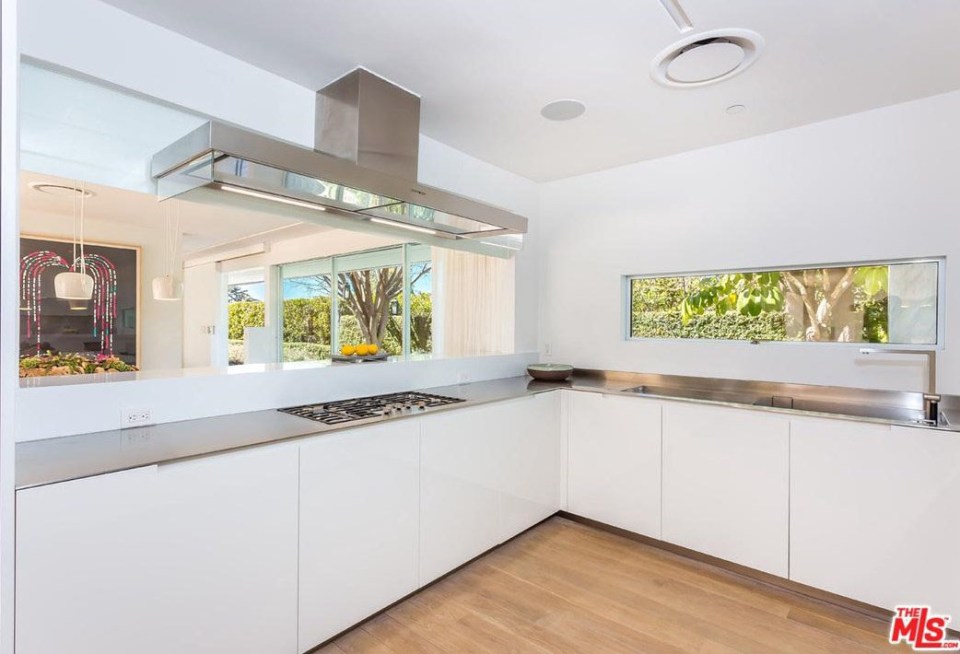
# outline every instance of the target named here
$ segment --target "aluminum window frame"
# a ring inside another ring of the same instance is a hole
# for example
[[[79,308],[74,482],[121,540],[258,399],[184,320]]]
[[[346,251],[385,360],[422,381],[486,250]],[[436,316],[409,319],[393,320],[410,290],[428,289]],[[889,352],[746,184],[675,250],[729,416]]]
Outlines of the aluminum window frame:
[[[793,347],[820,346],[855,349],[866,347],[881,349],[914,350],[920,352],[941,351],[945,348],[946,334],[946,279],[947,255],[852,261],[816,264],[806,264],[775,266],[766,266],[658,273],[627,274],[621,276],[621,307],[620,328],[622,340],[629,342],[678,343],[686,342],[693,343],[762,344],[773,346],[789,346]],[[863,341],[847,342],[794,340],[772,341],[753,341],[745,339],[725,339],[634,336],[632,332],[632,280],[687,277],[703,277],[727,274],[777,272],[784,272],[823,268],[837,268],[883,266],[931,263],[937,264],[936,322],[937,326],[936,343],[923,344],[874,343]]]

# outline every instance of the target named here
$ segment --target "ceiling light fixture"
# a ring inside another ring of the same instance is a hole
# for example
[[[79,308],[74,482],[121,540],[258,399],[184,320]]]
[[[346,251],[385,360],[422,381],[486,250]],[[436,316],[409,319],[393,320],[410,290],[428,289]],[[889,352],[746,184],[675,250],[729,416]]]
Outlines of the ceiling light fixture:
[[[584,103],[573,99],[561,99],[550,102],[541,109],[541,115],[545,118],[552,121],[567,121],[577,118],[585,113],[586,109]]]
[[[242,187],[233,186],[225,184],[221,184],[220,189],[225,191],[289,205],[319,211],[326,211],[326,208],[318,205],[277,195],[250,190]]]
[[[746,106],[742,104],[734,104],[727,107],[725,111],[729,114],[732,115],[740,114],[746,111]]]
[[[370,222],[393,227],[398,227],[412,231],[434,235],[438,234],[437,230],[411,225],[406,223],[373,217],[374,218],[370,218]]]
[[[741,73],[755,63],[764,46],[764,40],[760,35],[749,30],[737,29],[721,29],[689,36],[675,43],[658,54],[651,63],[651,76],[658,82],[668,87],[681,88],[694,88],[723,81]]]
[[[62,197],[69,197],[73,198],[82,192],[87,198],[92,197],[96,194],[89,190],[74,186],[43,182],[32,182],[27,185],[35,191],[51,195]]]

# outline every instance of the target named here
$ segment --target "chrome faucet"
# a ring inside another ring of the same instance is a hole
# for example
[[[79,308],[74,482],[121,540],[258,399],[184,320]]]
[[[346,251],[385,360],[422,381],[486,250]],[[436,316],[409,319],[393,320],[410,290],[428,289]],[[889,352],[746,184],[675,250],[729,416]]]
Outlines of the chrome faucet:
[[[924,407],[924,421],[934,424],[938,424],[940,415],[939,406],[942,396],[936,393],[937,355],[937,349],[925,350],[872,348],[860,348],[859,352],[864,355],[879,354],[914,355],[924,355],[927,359],[927,371],[928,375],[927,388],[923,395]]]

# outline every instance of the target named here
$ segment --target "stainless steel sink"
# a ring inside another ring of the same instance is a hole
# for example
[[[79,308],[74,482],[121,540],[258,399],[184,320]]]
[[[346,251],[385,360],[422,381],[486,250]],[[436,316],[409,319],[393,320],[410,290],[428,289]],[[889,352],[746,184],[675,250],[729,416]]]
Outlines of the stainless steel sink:
[[[762,395],[729,389],[714,389],[691,386],[660,386],[647,384],[626,389],[626,392],[655,397],[701,400],[742,405],[777,408],[817,413],[860,417],[903,422],[923,422],[923,410],[903,407],[869,404],[839,399],[801,398],[779,395]],[[946,424],[946,416],[942,419]]]
[[[694,387],[642,385],[625,390],[627,392],[659,397],[690,399],[753,405],[757,400],[756,396],[735,391],[716,389],[698,388]]]

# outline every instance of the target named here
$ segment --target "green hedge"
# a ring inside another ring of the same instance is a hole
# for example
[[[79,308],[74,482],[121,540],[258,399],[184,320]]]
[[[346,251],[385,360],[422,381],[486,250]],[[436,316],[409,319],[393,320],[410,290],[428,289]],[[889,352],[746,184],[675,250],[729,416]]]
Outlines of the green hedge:
[[[228,339],[235,340],[242,340],[245,327],[262,327],[265,325],[264,306],[263,302],[250,301],[228,302]]]
[[[284,340],[289,342],[330,343],[330,301],[326,297],[304,299],[290,299],[284,301]],[[264,303],[256,301],[242,301],[228,303],[228,339],[242,340],[245,327],[261,327],[265,326],[264,315]]]
[[[329,344],[325,344],[294,342],[284,342],[283,347],[283,360],[287,362],[306,361],[316,361],[329,359],[331,354]],[[228,343],[228,356],[230,365],[244,364],[244,348],[242,339],[230,339]]]
[[[285,361],[313,360],[321,347],[326,354],[322,358],[328,358],[331,340],[330,317],[331,311],[330,300],[325,297],[290,299],[284,301],[283,337],[284,345],[293,347]],[[242,340],[245,327],[264,327],[264,303],[257,301],[241,301],[228,303],[228,338],[232,341],[230,349],[230,360],[235,363],[242,362]],[[412,347],[413,352],[432,351],[432,310],[429,293],[414,294],[411,306],[411,317],[414,331]],[[403,352],[399,338],[402,331],[402,316],[390,316],[391,323],[383,340],[382,349],[390,355],[399,355]],[[356,318],[351,315],[340,315],[339,340],[341,344],[359,344],[364,340]],[[300,346],[312,346],[309,357]]]
[[[687,325],[683,325],[680,312],[645,312],[632,315],[632,336],[651,338],[690,338],[744,340],[786,340],[785,317],[781,314],[764,314],[754,317],[731,313],[720,315],[709,313],[694,317]]]

